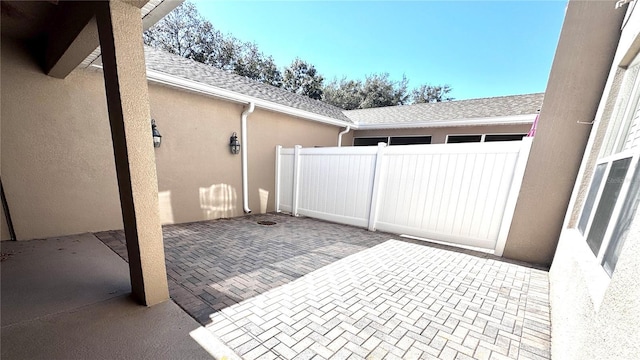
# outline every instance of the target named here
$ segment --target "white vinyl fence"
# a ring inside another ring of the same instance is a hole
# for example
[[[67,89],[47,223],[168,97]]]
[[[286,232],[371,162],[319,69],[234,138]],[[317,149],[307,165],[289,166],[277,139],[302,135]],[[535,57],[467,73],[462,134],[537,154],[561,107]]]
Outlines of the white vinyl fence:
[[[284,149],[278,145],[276,152],[276,210],[372,229],[494,250],[496,255],[502,255],[531,145],[531,138],[526,138],[521,141],[503,142],[398,146],[387,147],[382,143],[377,147],[303,148]]]

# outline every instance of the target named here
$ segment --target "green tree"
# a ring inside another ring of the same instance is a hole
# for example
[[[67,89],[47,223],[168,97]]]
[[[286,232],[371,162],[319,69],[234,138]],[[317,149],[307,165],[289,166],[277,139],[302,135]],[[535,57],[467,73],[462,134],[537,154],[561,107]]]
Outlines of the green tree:
[[[236,74],[244,76],[257,81],[278,87],[281,87],[283,80],[282,75],[275,64],[273,58],[270,56],[266,56],[260,51],[255,43],[246,43],[243,47],[243,51],[236,60],[234,66],[234,71]]]
[[[193,3],[185,2],[176,8],[148,30],[143,33],[144,44],[146,44],[183,57],[196,60],[202,58],[203,44],[207,43],[208,37],[212,37],[211,31],[212,27],[210,23],[203,19]]]
[[[362,81],[357,80],[347,80],[345,76],[340,80],[335,79],[323,87],[323,95],[322,100],[325,102],[345,110],[349,110],[358,109],[363,101]]]
[[[298,58],[296,58],[289,67],[285,68],[283,78],[283,88],[294,93],[310,97],[310,98],[320,100],[323,93],[322,86],[324,79],[317,71],[314,66]]]
[[[412,90],[411,96],[413,103],[429,103],[446,101],[450,101],[455,99],[447,96],[452,90],[449,85],[438,85],[434,86],[425,84],[417,88]]]
[[[403,75],[402,81],[394,81],[389,79],[389,73],[382,73],[380,74],[373,74],[366,76],[365,82],[363,83],[362,90],[363,99],[360,105],[360,108],[371,108],[387,106],[402,105],[407,103],[409,98],[407,91],[408,79]]]

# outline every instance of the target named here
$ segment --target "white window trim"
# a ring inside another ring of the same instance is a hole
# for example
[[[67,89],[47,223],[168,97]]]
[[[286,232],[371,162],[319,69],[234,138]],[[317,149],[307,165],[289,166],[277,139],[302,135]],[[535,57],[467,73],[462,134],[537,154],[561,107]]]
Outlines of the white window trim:
[[[591,230],[591,226],[594,220],[597,209],[613,163],[618,160],[631,158],[631,162],[625,176],[624,181],[619,193],[606,230],[603,236],[603,240],[595,257],[599,266],[602,267],[603,258],[611,240],[611,235],[617,222],[622,207],[627,196],[631,181],[640,157],[640,151],[628,151],[616,154],[598,160],[596,166],[601,164],[606,163],[607,167],[603,176],[603,180],[600,185],[597,193],[583,237],[585,244]],[[582,210],[584,212],[584,204]]]
[[[627,136],[629,130],[637,107],[640,100],[640,72],[635,80],[633,89],[631,94],[629,103],[628,103],[623,116],[620,126],[616,135],[616,140],[613,147],[612,151],[615,152],[622,148],[626,140]]]

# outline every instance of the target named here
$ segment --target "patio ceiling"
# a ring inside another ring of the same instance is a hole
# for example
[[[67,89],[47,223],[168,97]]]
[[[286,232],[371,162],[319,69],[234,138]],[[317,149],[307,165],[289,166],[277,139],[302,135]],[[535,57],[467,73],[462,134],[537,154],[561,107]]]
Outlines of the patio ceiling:
[[[44,64],[44,68],[48,75],[64,79],[76,67],[87,67],[100,58],[101,54],[97,32],[94,7],[97,3],[87,2],[49,0],[51,1],[4,1],[0,2],[1,10],[1,27],[2,35],[29,43],[40,63]],[[140,0],[129,2],[141,9],[141,17],[143,21],[143,30],[147,29],[183,2],[183,0]]]

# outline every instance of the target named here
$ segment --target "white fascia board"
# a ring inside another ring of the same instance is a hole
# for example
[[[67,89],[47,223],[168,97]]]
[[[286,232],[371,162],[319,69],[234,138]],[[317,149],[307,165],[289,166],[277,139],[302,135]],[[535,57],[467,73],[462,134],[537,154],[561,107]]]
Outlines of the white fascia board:
[[[532,124],[538,114],[526,114],[524,115],[504,116],[480,118],[462,119],[449,120],[445,121],[423,122],[392,123],[382,124],[358,124],[357,130],[395,129],[418,128],[460,127],[467,126],[498,125],[507,125]]]
[[[240,103],[254,103],[256,107],[306,119],[318,122],[341,127],[351,126],[353,128],[358,128],[355,124],[291,107],[250,96],[213,86],[182,78],[154,70],[147,69],[147,80],[151,82],[181,89]]]

